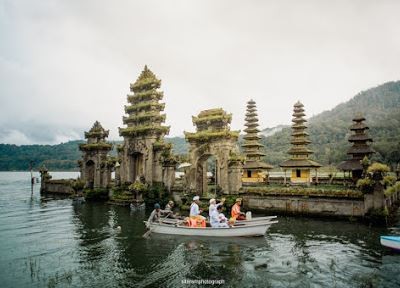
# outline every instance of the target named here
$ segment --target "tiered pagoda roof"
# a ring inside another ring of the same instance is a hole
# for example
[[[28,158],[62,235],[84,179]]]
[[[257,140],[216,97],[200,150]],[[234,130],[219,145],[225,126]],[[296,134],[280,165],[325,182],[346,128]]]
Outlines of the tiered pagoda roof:
[[[246,123],[245,122],[246,129],[243,130],[247,133],[244,137],[244,143],[242,144],[243,152],[245,155],[246,160],[245,161],[244,169],[250,170],[255,169],[272,169],[273,166],[262,161],[261,160],[266,154],[262,152],[264,146],[258,141],[262,138],[257,134],[261,131],[258,128],[259,124],[258,123],[256,103],[254,100],[250,100],[247,104],[247,110],[245,119]]]
[[[292,168],[313,168],[322,167],[319,163],[309,159],[309,155],[310,155],[314,152],[307,147],[311,142],[308,138],[309,134],[305,131],[307,127],[305,123],[308,121],[304,119],[305,115],[304,110],[304,105],[298,101],[298,102],[294,104],[294,110],[292,122],[292,137],[291,142],[292,146],[288,152],[289,155],[291,155],[291,159],[287,160],[280,165],[281,167]]]
[[[361,114],[357,114],[353,120],[354,124],[350,126],[350,130],[354,133],[348,137],[348,141],[353,144],[349,149],[347,153],[351,158],[345,161],[341,162],[337,167],[342,170],[349,171],[363,170],[361,163],[361,161],[365,156],[370,157],[375,151],[370,147],[369,142],[373,142],[372,138],[368,135],[367,130],[370,128],[364,123],[365,119]]]
[[[100,123],[101,122],[96,121],[95,122],[91,129],[87,132],[85,132],[85,138],[87,139],[87,143],[81,144],[79,145],[79,149],[82,151],[95,150],[111,150],[112,146],[112,144],[111,143],[107,143],[105,139],[107,138],[109,134],[109,130],[105,130]]]
[[[196,116],[192,116],[192,121],[196,128],[197,132],[184,132],[187,141],[192,142],[201,142],[216,139],[225,138],[229,138],[233,137],[237,140],[239,135],[239,131],[231,131],[229,124],[231,123],[232,115],[227,113],[221,108],[215,108],[202,111]]]
[[[127,95],[127,99],[129,104],[125,106],[125,112],[129,115],[123,118],[123,123],[128,126],[125,128],[119,128],[119,132],[120,136],[133,138],[137,137],[154,136],[160,138],[169,133],[169,126],[164,126],[161,124],[165,122],[166,115],[161,113],[165,107],[165,103],[159,103],[163,98],[163,92],[159,90],[162,81],[157,78],[154,73],[145,66],[144,69],[136,81],[130,85],[131,94]]]

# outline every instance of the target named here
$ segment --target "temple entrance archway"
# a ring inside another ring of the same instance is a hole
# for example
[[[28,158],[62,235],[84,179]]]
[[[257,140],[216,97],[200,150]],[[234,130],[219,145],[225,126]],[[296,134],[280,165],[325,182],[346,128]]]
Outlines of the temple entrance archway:
[[[229,127],[231,120],[231,114],[227,114],[223,109],[218,108],[202,111],[197,117],[193,117],[193,122],[197,129],[196,133],[185,132],[185,136],[190,145],[189,152],[189,161],[191,165],[190,169],[186,176],[188,181],[189,189],[193,192],[201,196],[208,190],[207,167],[207,160],[214,156],[216,164],[215,169],[216,182],[223,194],[237,193],[241,186],[241,174],[242,172],[241,165],[237,143],[239,131],[231,131]]]
[[[139,152],[135,152],[130,155],[129,159],[130,181],[131,182],[133,182],[137,180],[141,179],[139,178],[144,176],[144,155]]]
[[[199,194],[204,195],[210,192],[215,193],[219,184],[218,170],[219,170],[217,158],[212,154],[204,154],[200,156],[197,162],[196,172],[196,185],[199,189]],[[213,188],[212,191],[209,191],[209,187]]]
[[[90,160],[89,160],[85,163],[86,179],[86,188],[93,189],[94,185],[95,171],[95,165],[94,161]]]

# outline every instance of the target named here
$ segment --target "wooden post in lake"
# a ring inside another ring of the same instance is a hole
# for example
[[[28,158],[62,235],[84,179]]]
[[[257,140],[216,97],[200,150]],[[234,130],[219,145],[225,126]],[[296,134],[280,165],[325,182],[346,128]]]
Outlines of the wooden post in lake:
[[[33,164],[32,166],[33,161],[30,161],[30,166],[29,164],[30,168],[30,172],[31,188],[31,194],[33,194],[34,179],[32,170],[33,166],[32,168]]]

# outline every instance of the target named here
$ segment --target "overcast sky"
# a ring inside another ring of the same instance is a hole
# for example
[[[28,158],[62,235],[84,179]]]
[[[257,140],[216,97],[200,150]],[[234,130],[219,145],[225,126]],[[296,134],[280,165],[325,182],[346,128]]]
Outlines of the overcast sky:
[[[83,137],[83,132],[88,130],[97,119],[110,131],[110,139],[118,139],[118,127],[122,126],[122,118],[130,83],[135,81],[145,64],[162,80],[167,117],[166,125],[171,125],[171,136],[182,135],[184,130],[194,131],[191,116],[204,109],[220,107],[233,114],[232,129],[243,129],[246,102],[252,97],[258,104],[260,124],[263,128],[290,123],[293,104],[298,100],[303,101],[308,118],[349,99],[359,92],[386,82],[400,79],[400,1],[330,1],[204,0],[115,1],[55,0],[0,0],[0,143],[31,144],[51,144]]]

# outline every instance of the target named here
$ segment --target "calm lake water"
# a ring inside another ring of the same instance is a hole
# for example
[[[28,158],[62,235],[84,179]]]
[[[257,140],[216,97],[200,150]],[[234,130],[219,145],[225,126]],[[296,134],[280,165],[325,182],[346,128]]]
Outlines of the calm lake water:
[[[145,213],[131,213],[128,208],[96,203],[74,204],[68,199],[60,200],[40,197],[38,183],[31,194],[29,173],[3,172],[0,177],[0,287],[191,287],[183,282],[197,279],[223,280],[226,284],[207,287],[400,287],[400,255],[380,246],[379,236],[383,234],[400,234],[400,225],[389,228],[373,228],[357,223],[300,218],[280,217],[279,223],[272,226],[265,237],[224,239],[153,235],[148,239],[143,239]],[[74,178],[77,173],[52,173],[54,178]]]

